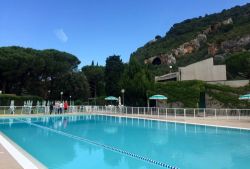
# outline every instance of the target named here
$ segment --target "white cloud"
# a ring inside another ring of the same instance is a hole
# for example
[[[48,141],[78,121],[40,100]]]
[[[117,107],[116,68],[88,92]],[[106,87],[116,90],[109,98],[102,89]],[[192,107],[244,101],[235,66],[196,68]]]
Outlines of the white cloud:
[[[63,29],[56,29],[54,32],[57,38],[62,42],[66,43],[68,41],[68,37],[64,31]]]

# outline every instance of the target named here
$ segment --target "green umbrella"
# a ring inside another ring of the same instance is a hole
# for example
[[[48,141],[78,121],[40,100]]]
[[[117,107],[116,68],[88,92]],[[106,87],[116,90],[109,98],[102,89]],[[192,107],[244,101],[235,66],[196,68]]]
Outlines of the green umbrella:
[[[151,100],[166,100],[168,98],[166,96],[162,95],[154,95],[148,98]]]
[[[113,96],[109,96],[105,98],[105,100],[110,101],[118,101],[118,98],[117,98]]]
[[[245,94],[247,95],[242,95],[238,98],[241,100],[250,100],[250,94]]]

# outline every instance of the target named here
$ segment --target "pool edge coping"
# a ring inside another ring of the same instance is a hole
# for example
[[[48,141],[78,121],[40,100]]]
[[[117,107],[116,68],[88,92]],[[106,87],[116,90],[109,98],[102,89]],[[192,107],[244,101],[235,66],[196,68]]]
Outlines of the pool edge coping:
[[[233,129],[246,130],[250,131],[250,128],[238,127],[229,126],[223,125],[216,125],[204,123],[197,123],[182,121],[171,120],[165,119],[160,119],[148,117],[149,118],[141,117],[126,116],[122,115],[104,114],[93,113],[89,113],[89,114],[100,115],[104,115],[108,116],[119,117],[132,118],[136,119],[151,120],[163,122],[170,122],[175,123],[188,124],[195,125],[204,126],[213,127],[226,128]]]
[[[25,169],[48,169],[47,167],[35,158],[21,147],[7,136],[2,132],[0,130],[0,142],[1,144],[21,167]]]

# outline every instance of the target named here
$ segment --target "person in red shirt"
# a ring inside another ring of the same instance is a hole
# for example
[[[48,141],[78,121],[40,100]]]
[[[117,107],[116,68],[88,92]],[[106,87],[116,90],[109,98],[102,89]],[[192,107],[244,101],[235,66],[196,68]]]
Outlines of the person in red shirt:
[[[64,111],[65,113],[68,109],[68,104],[66,100],[64,103]]]

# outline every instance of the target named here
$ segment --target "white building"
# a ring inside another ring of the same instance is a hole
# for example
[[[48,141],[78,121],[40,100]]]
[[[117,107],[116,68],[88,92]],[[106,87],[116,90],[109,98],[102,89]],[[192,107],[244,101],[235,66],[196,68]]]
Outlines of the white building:
[[[211,81],[223,81],[227,80],[226,75],[226,65],[214,65],[213,60],[213,58],[210,58],[205,60],[191,64],[185,67],[180,67],[178,68],[178,72],[171,73],[161,76],[157,76],[155,77],[155,81],[164,81],[175,80],[179,81],[190,80],[194,80]]]

